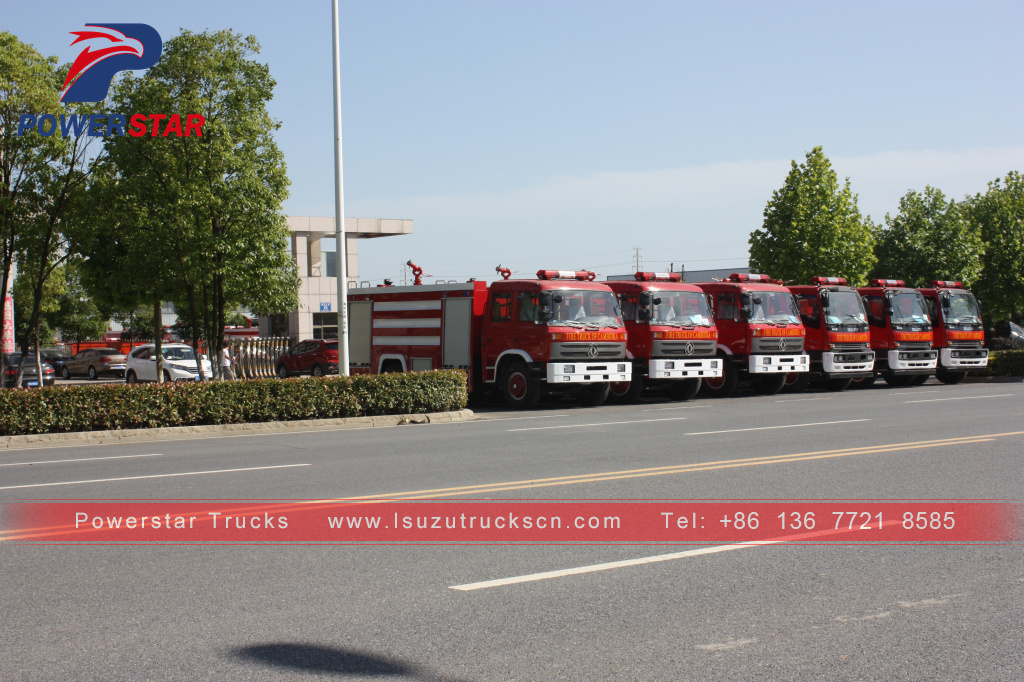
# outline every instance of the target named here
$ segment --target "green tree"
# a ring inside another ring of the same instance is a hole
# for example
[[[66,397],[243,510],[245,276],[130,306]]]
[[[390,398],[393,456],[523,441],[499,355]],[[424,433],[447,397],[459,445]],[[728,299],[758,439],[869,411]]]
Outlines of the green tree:
[[[975,287],[986,308],[986,324],[1008,318],[1024,323],[1024,239],[1024,177],[1018,172],[1012,171],[990,183],[984,195],[979,194],[969,201],[971,215],[980,228],[982,238],[986,245],[981,276]]]
[[[170,265],[149,274],[174,281],[175,301],[188,318],[193,343],[205,336],[212,355],[222,346],[226,314],[239,304],[263,315],[297,308],[298,276],[287,247],[289,234],[281,205],[287,194],[288,183],[283,157],[272,136],[279,125],[265,109],[275,84],[267,67],[251,58],[259,51],[257,40],[227,31],[197,33],[185,32],[165,42],[161,60],[140,79],[129,75],[115,88],[114,97],[118,111],[177,111],[203,114],[205,121],[202,137],[155,136],[108,138],[107,145],[121,185],[138,201],[139,229],[144,230],[153,248],[162,249]]]
[[[874,277],[903,279],[909,286],[918,287],[925,286],[934,279],[958,280],[971,287],[981,275],[984,247],[979,226],[975,223],[965,205],[949,200],[936,188],[927,186],[922,194],[912,190],[901,198],[897,216],[885,216],[885,227],[876,231],[875,254],[878,260],[872,272]]]
[[[857,196],[851,192],[849,178],[841,188],[830,162],[819,146],[808,152],[804,163],[798,165],[794,159],[783,187],[774,192],[765,209],[763,227],[753,231],[749,239],[751,269],[782,280],[806,283],[812,276],[845,276],[852,285],[863,285],[874,262],[871,218],[862,218],[857,205]]]
[[[45,314],[43,322],[50,328],[60,330],[62,342],[79,344],[84,341],[101,339],[107,329],[111,311],[99,305],[90,298],[81,281],[80,261],[75,260],[66,264],[63,269],[63,291],[57,299],[56,309]]]

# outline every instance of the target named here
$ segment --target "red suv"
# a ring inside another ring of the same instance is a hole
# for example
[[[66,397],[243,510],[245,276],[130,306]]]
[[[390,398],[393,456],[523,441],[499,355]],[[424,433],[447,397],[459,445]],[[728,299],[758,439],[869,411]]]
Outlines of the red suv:
[[[308,374],[319,377],[329,374],[337,374],[339,361],[338,346],[338,341],[334,339],[320,340],[314,339],[300,342],[279,357],[276,372],[277,376],[282,379],[296,374]]]

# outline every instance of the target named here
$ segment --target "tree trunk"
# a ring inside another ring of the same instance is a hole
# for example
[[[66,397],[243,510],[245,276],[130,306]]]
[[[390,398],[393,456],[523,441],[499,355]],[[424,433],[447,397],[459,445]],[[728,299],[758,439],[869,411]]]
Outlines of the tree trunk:
[[[156,359],[156,380],[158,384],[163,382],[162,333],[163,329],[162,320],[161,301],[156,300],[154,304],[154,340]]]

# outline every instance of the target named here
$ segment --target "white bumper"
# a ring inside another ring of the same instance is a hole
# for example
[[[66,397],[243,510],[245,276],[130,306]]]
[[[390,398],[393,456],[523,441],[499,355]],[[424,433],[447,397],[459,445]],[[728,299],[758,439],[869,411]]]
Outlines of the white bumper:
[[[890,370],[936,369],[937,359],[938,354],[935,350],[923,351],[889,350],[887,354],[888,366]]]
[[[874,367],[874,355],[873,351],[848,351],[844,352],[823,352],[822,357],[823,371],[827,373],[850,373],[872,371]],[[867,359],[850,362],[850,356],[861,355],[867,353],[868,357]]]
[[[808,372],[810,365],[809,355],[803,353],[788,355],[751,355],[748,360],[748,371],[752,374],[775,373]]]
[[[723,361],[718,358],[707,358],[705,359],[651,359],[648,363],[648,378],[653,379],[674,379],[698,377],[709,377],[716,378],[722,376],[723,368]]]
[[[554,384],[577,383],[612,382],[631,382],[631,362],[624,359],[611,362],[584,362],[562,363],[548,363],[546,367],[546,378],[548,382]]]
[[[973,368],[986,367],[988,363],[988,357],[989,351],[986,349],[963,349],[943,348],[940,352],[940,360],[943,367]],[[958,354],[954,357],[953,353]]]

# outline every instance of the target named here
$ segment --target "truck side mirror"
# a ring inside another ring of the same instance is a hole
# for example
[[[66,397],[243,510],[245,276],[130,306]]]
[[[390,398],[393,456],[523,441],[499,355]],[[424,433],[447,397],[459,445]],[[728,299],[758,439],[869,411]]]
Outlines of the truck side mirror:
[[[948,294],[940,295],[940,299],[942,307],[944,311],[948,311],[950,308],[950,302],[951,304],[950,298]]]
[[[646,322],[653,318],[652,306],[656,300],[650,292],[641,292],[638,297],[637,320]]]
[[[539,304],[538,317],[538,321],[542,323],[550,322],[554,318],[554,314],[551,308],[552,304],[552,296],[550,292],[542,291],[539,295],[538,300]]]
[[[762,301],[761,297],[757,296],[755,296],[751,299],[752,303],[756,305],[761,305]]]
[[[653,310],[649,307],[638,307],[637,312],[637,317],[639,321],[645,322],[650,320],[653,316]]]
[[[823,306],[827,306],[829,299],[829,292],[825,291],[821,291],[820,296],[821,302]]]
[[[749,320],[752,316],[752,312],[748,307],[744,307],[739,310],[741,320]]]

